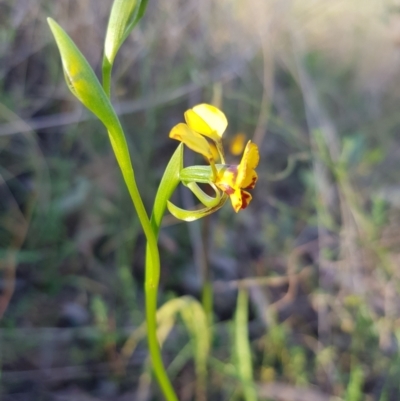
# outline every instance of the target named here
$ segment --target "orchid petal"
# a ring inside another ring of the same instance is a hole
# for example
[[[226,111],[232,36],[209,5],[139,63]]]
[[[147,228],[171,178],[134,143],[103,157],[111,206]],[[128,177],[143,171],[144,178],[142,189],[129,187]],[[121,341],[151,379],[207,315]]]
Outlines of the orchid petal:
[[[225,114],[217,108],[211,105],[205,104],[200,104],[185,112],[185,119],[189,127],[195,131],[214,140],[214,141],[219,142],[228,124]]]
[[[210,186],[214,189],[216,196],[212,197],[207,194],[194,182],[191,182],[185,185],[193,192],[193,193],[204,206],[208,207],[212,207],[217,205],[220,201],[221,196],[220,192],[216,186],[211,182],[209,182]]]
[[[254,186],[257,179],[257,175],[254,170],[257,166],[259,162],[259,153],[258,148],[256,144],[249,141],[248,142],[244,151],[242,159],[238,168],[238,174],[236,184],[239,187],[245,188],[249,187],[250,190]]]
[[[209,207],[197,210],[188,210],[182,209],[178,207],[169,201],[167,205],[168,209],[172,215],[178,219],[186,221],[194,221],[213,213],[218,210],[223,206],[226,201],[228,197],[224,194],[217,205],[213,207]]]
[[[173,127],[169,135],[171,139],[172,138],[182,142],[191,149],[196,152],[201,154],[207,158],[210,162],[213,161],[213,156],[209,145],[206,139],[191,129],[184,123],[180,123]]]

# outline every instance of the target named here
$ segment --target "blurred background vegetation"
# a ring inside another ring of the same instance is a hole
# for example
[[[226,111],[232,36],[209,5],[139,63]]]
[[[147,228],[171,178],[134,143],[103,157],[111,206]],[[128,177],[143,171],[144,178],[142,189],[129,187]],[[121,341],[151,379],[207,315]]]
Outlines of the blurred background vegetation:
[[[259,180],[250,207],[237,215],[227,206],[207,220],[188,224],[166,216],[160,238],[162,265],[160,305],[179,295],[199,297],[207,265],[210,269],[214,298],[213,344],[209,355],[183,327],[197,311],[176,320],[168,310],[160,335],[168,336],[163,345],[164,359],[180,400],[353,401],[396,401],[400,399],[400,172],[400,2],[393,0],[369,1],[284,0],[150,1],[147,13],[119,53],[113,75],[113,96],[127,135],[140,190],[149,211],[160,177],[177,144],[167,138],[170,128],[183,119],[183,111],[200,102],[214,103],[226,113],[229,123],[225,145],[231,150],[228,160],[239,161],[241,133],[260,146]],[[65,85],[58,53],[45,19],[50,15],[69,33],[98,73],[101,67],[102,47],[111,1],[69,0],[0,0],[0,231],[1,399],[6,400],[162,400],[156,384],[152,381],[143,332],[143,292],[144,238],[102,125],[80,106]],[[196,206],[188,191],[178,190],[173,201],[187,208]],[[197,366],[205,354],[208,370],[206,379]],[[240,352],[247,352],[247,373],[242,368]],[[193,162],[194,155],[187,152],[188,161]]]

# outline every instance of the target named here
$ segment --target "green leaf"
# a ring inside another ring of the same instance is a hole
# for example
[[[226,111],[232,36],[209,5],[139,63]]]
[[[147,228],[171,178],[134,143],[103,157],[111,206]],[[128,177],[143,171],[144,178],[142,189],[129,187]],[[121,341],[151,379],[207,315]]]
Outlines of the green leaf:
[[[109,130],[119,124],[118,119],[109,100],[104,91],[100,83],[91,67],[85,58],[65,31],[52,19],[48,17],[48,22],[57,44],[61,57],[65,78],[68,86],[72,93],[91,111],[100,119]]]
[[[151,220],[153,231],[157,237],[160,225],[167,206],[167,202],[171,197],[174,191],[180,182],[180,178],[179,176],[183,166],[183,144],[181,143],[177,148],[170,160],[166,168],[160,183],[155,200]]]
[[[162,347],[165,340],[176,322],[176,315],[180,312],[191,337],[195,339],[196,343],[195,354],[196,364],[200,365],[200,369],[206,371],[206,362],[210,347],[210,333],[207,321],[207,318],[201,305],[197,300],[189,296],[181,296],[183,297],[174,298],[166,302],[157,309],[157,336]],[[147,329],[145,322],[131,333],[128,339],[122,348],[121,353],[125,360],[129,360],[137,345],[145,336]]]
[[[48,22],[58,46],[60,53],[65,76],[72,93],[90,110],[101,120],[108,130],[111,143],[126,184],[133,198],[138,195],[133,194],[136,190],[133,186],[134,177],[129,152],[124,134],[118,118],[109,100],[95,74],[88,62],[65,31],[52,19],[48,17]],[[149,219],[144,214],[141,219]]]
[[[196,400],[205,400],[206,396],[207,362],[209,354],[211,341],[211,334],[209,329],[207,316],[201,304],[196,300],[192,298],[188,298],[188,302],[185,307],[181,309],[181,315],[184,322],[192,339],[196,376]]]
[[[175,151],[166,168],[158,188],[150,221],[151,227],[156,240],[157,240],[161,222],[167,206],[167,202],[178,185],[180,181],[179,177],[179,173],[183,165],[183,144],[180,144]],[[159,280],[159,271],[153,269],[151,262],[152,254],[153,251],[148,241],[146,248],[146,267],[148,270],[146,277],[149,281],[149,285],[152,285]]]
[[[111,104],[94,72],[85,58],[65,31],[52,19],[48,17],[48,22],[54,36],[60,52],[65,76],[72,93],[90,110],[101,120],[108,130],[111,143],[118,162],[122,171],[126,183],[130,192],[132,191],[133,172],[129,152],[123,131],[118,118]]]
[[[235,365],[243,386],[244,399],[247,401],[257,401],[257,393],[253,381],[253,372],[252,365],[251,350],[248,335],[248,296],[247,289],[243,288],[240,288],[238,294],[237,304],[235,316]]]
[[[351,370],[349,381],[346,392],[345,401],[361,401],[363,398],[363,387],[365,378],[364,377],[364,373],[362,368],[360,364],[355,364]]]

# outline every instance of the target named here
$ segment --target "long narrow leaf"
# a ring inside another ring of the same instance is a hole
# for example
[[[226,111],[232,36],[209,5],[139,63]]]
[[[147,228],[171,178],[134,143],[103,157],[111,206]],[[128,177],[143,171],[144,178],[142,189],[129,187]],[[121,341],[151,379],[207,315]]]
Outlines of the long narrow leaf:
[[[91,111],[102,121],[109,131],[115,130],[115,127],[119,125],[118,119],[109,100],[93,70],[86,59],[66,32],[52,19],[48,17],[48,22],[57,44],[61,57],[64,73],[68,86],[71,91],[81,102],[86,107]]]
[[[152,214],[151,219],[153,230],[156,236],[158,235],[159,228],[167,206],[167,202],[171,197],[176,188],[180,182],[180,171],[182,170],[183,162],[183,144],[181,143],[176,149],[165,170],[157,191]]]
[[[245,401],[257,401],[257,393],[253,383],[253,372],[252,365],[251,350],[248,335],[248,294],[246,289],[240,288],[238,294],[237,305],[236,310],[234,327],[235,335],[235,340],[234,344],[235,350],[235,363],[238,374],[241,380]]]
[[[186,326],[191,336],[194,349],[193,351],[195,363],[196,377],[196,400],[201,401],[206,400],[207,363],[209,355],[211,334],[209,329],[207,316],[201,304],[196,299],[190,299],[190,301],[181,311],[181,315]]]

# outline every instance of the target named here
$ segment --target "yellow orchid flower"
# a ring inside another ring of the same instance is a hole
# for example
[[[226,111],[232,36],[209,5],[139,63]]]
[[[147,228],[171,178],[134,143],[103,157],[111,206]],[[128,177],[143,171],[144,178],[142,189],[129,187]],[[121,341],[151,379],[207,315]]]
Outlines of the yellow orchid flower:
[[[251,194],[246,191],[254,188],[258,177],[255,169],[259,162],[259,152],[256,144],[248,141],[239,165],[230,165],[218,172],[215,185],[230,196],[233,208],[236,212],[247,207],[252,198]]]
[[[182,182],[188,187],[190,182],[208,183],[226,193],[223,200],[230,196],[233,208],[236,212],[247,207],[253,197],[246,191],[254,188],[257,180],[257,174],[255,170],[259,161],[259,152],[256,144],[248,140],[240,165],[226,165],[221,140],[228,123],[224,113],[215,107],[207,104],[200,104],[185,112],[186,123],[180,123],[173,127],[169,136],[183,143],[192,150],[203,155],[209,161],[211,169],[205,166],[190,167],[183,170],[181,176]],[[216,165],[211,145],[204,136],[210,138],[216,145],[220,157],[223,164]],[[192,185],[191,189],[197,188],[195,194],[201,200],[201,190]],[[218,209],[224,203],[217,198]],[[208,199],[204,204],[210,203]]]
[[[172,129],[169,136],[182,142],[194,151],[203,155],[209,160],[210,164],[214,170],[215,161],[212,155],[209,144],[203,136],[207,137],[215,142],[221,160],[224,164],[224,153],[222,145],[222,137],[228,124],[227,118],[224,113],[214,106],[207,104],[199,104],[188,110],[184,113],[186,124],[180,123]]]

